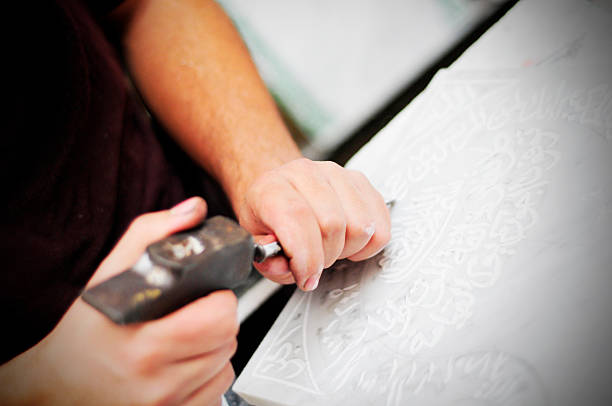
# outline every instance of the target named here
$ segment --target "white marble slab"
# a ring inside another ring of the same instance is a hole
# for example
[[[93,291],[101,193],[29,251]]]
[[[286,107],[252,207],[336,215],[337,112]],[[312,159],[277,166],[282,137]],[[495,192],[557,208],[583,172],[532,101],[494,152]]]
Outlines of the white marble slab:
[[[397,199],[392,214],[392,240],[383,253],[371,260],[356,264],[344,262],[325,272],[318,289],[311,293],[296,292],[235,384],[234,390],[255,405],[590,405],[612,405],[612,315],[612,79],[610,66],[582,66],[578,68],[548,68],[516,72],[442,72],[424,93],[357,154],[349,166],[363,170],[386,197]]]
[[[612,287],[612,103],[609,96],[612,86],[612,3],[608,0],[523,0],[461,57],[448,72],[441,72],[433,83],[349,163],[365,171],[379,188],[398,201],[393,213],[393,239],[387,250],[377,258],[362,264],[341,264],[327,274],[315,293],[294,295],[234,387],[255,405],[454,405],[458,404],[533,405],[612,405],[611,385]],[[523,67],[522,72],[507,69]]]

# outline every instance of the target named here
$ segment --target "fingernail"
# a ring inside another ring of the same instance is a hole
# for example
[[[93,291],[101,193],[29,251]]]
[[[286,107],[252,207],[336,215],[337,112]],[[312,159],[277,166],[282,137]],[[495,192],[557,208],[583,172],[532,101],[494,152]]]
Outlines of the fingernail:
[[[370,225],[364,228],[364,232],[369,236],[371,237],[375,232],[375,224],[373,221]]]
[[[186,215],[194,211],[196,207],[197,207],[199,203],[199,199],[194,197],[186,200],[182,202],[170,209],[170,214],[174,216],[181,216]]]
[[[307,280],[304,285],[304,290],[306,291],[310,291],[314,290],[318,286],[319,280],[319,276],[317,275],[318,276],[313,276],[307,279]]]

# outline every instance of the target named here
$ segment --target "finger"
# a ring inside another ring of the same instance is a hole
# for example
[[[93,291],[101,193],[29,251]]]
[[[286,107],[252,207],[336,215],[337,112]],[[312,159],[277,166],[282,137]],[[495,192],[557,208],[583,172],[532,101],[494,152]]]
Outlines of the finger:
[[[138,334],[139,343],[143,352],[149,347],[156,355],[158,362],[175,362],[212,351],[225,345],[237,335],[239,328],[237,316],[237,300],[235,295],[228,290],[214,292],[189,304],[162,318],[142,324]]]
[[[289,260],[289,267],[299,287],[304,290],[313,290],[323,269],[323,252],[321,235],[318,223],[311,207],[297,191],[286,180],[280,179],[269,184],[265,194],[258,199],[253,199],[255,216],[265,225],[268,230],[273,230],[283,248],[284,254]]]
[[[383,249],[390,239],[390,215],[389,210],[381,194],[374,188],[366,177],[362,173],[354,171],[350,171],[350,176],[354,178],[354,183],[359,191],[363,199],[370,208],[370,213],[374,213],[375,232],[364,247],[347,258],[353,261],[362,261],[375,255]]]
[[[329,175],[328,178],[342,202],[344,209],[346,220],[346,234],[344,248],[342,252],[339,256],[340,259],[350,257],[365,247],[368,243],[375,231],[376,224],[375,217],[369,204],[355,184],[351,171],[340,168]]]
[[[328,181],[322,170],[329,166],[340,168],[337,164],[329,162],[314,162],[307,160],[293,161],[293,168],[284,175],[310,206],[318,223],[322,239],[324,258],[324,267],[330,267],[342,252],[344,247],[345,239],[346,221],[343,208],[340,200]]]
[[[286,284],[291,284],[296,282],[289,268],[289,263],[284,255],[276,255],[278,256],[268,258],[264,262],[260,263],[254,262],[255,268],[265,277],[277,283]],[[262,245],[269,244],[279,240],[273,235],[258,235],[260,236],[254,236],[255,243]]]
[[[117,245],[116,250],[122,253],[140,250],[141,252],[151,243],[159,240],[179,231],[195,226],[203,220],[206,214],[206,203],[201,197],[193,197],[182,202],[170,209],[142,215],[136,218],[131,224],[126,232]]]
[[[173,387],[171,390],[175,401],[170,403],[179,403],[176,402],[187,398],[205,384],[221,372],[235,352],[237,347],[237,342],[234,338],[232,341],[214,351],[186,360],[175,363],[163,369],[163,373],[158,378],[160,382],[169,382]]]
[[[92,284],[122,271],[136,262],[145,250],[148,245],[179,231],[193,227],[202,222],[205,217],[207,209],[206,203],[201,197],[193,197],[182,202],[171,209],[141,215],[134,220],[110,254],[102,263],[90,282]]]
[[[295,279],[290,270],[288,260],[283,256],[276,256],[278,257],[269,258],[262,263],[255,263],[254,266],[263,276],[277,283],[284,284],[290,284],[295,283]]]
[[[233,382],[235,375],[231,364],[228,362],[221,371],[221,372],[192,393],[182,404],[186,406],[218,405],[222,396],[229,388]]]

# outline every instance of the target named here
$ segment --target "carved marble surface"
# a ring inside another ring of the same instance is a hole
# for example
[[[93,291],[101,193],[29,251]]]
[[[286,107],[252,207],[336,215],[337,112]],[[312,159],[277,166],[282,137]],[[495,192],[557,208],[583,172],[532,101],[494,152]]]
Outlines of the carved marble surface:
[[[392,241],[378,257],[361,263],[341,262],[325,272],[317,291],[295,293],[235,384],[234,390],[255,405],[555,405],[611,405],[612,401],[612,52],[609,41],[591,41],[587,26],[572,26],[572,36],[587,32],[568,58],[548,59],[541,37],[525,56],[538,58],[538,67],[512,70],[452,70],[439,72],[427,89],[352,159],[348,166],[364,171],[386,198],[397,200],[392,211]],[[597,33],[604,29],[603,19],[612,20],[608,1],[562,0],[560,8],[582,10],[580,20],[591,12]],[[495,49],[490,40],[514,25],[508,24],[485,38],[481,49]],[[530,15],[523,1],[515,15]],[[467,51],[470,64],[483,59]],[[532,1],[525,3],[539,7],[546,1]]]
[[[609,404],[612,399],[612,315],[612,144],[612,68],[587,66],[526,72],[441,72],[426,91],[355,156],[349,166],[363,170],[386,197],[397,200],[392,212],[392,241],[380,255],[363,263],[342,262],[326,272],[317,291],[310,293],[296,292],[238,380],[233,389],[255,405],[345,405],[457,405],[540,405]]]

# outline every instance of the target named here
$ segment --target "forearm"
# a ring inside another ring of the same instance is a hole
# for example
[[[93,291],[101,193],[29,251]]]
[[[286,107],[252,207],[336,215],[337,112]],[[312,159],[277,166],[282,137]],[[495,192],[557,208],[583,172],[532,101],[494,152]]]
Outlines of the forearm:
[[[259,174],[299,157],[300,153],[287,131],[273,101],[259,77],[247,51],[235,29],[220,7],[212,0],[146,0],[133,2],[121,11],[126,23],[123,37],[126,59],[131,73],[146,102],[177,141],[194,159],[218,179],[231,200],[233,207],[237,211],[246,189]]]
[[[282,283],[296,282],[304,290],[315,289],[324,266],[328,267],[337,259],[347,258],[357,260],[368,258],[380,251],[389,238],[390,221],[388,211],[381,196],[364,176],[331,163],[296,159],[302,156],[289,135],[246,50],[233,26],[218,5],[211,0],[135,0],[118,11],[124,22],[124,50],[130,71],[146,102],[170,132],[191,156],[218,179],[228,195],[241,224],[253,235],[269,239],[272,234],[281,243],[285,255],[267,261],[258,268],[268,277]]]

